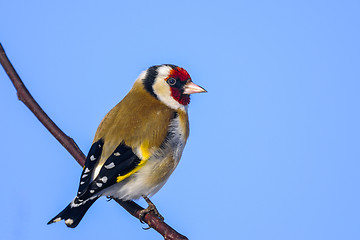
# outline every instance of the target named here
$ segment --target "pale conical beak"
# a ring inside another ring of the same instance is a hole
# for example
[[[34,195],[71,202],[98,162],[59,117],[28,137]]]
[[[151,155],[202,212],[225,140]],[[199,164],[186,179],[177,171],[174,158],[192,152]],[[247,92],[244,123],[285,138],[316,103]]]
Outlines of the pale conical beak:
[[[197,85],[192,82],[188,82],[184,87],[184,91],[183,94],[191,94],[195,93],[208,92],[205,89]]]

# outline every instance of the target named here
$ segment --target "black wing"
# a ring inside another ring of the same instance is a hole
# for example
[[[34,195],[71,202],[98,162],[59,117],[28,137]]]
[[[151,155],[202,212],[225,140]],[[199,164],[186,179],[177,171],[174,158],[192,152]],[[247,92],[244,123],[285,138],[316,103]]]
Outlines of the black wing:
[[[118,177],[125,176],[135,170],[138,166],[142,165],[143,161],[136,156],[130,147],[127,146],[123,143],[121,143],[106,161],[100,170],[99,174],[93,181],[85,182],[86,189],[79,187],[78,196],[77,196],[81,201],[89,198],[95,195],[100,191],[118,182]],[[89,177],[89,181],[91,176],[86,176],[82,180],[84,180]],[[95,142],[90,150],[89,155],[93,147]],[[83,173],[84,174],[86,168],[86,164]],[[91,174],[93,170],[89,168]],[[103,144],[99,144],[100,146]]]
[[[78,190],[77,197],[81,196],[85,193],[88,188],[90,184],[92,173],[97,162],[100,158],[102,151],[104,143],[103,139],[100,139],[92,145],[87,156],[83,170],[80,178],[80,182]]]

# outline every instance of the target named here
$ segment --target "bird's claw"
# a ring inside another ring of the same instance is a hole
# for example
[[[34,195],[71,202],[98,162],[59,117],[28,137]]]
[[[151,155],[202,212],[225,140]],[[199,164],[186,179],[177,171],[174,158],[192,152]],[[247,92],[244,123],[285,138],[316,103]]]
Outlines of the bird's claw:
[[[160,214],[156,207],[150,200],[150,199],[144,196],[145,201],[148,203],[148,207],[147,208],[140,211],[139,216],[140,222],[144,224],[145,223],[144,220],[145,215],[149,213],[149,212],[153,212],[156,217],[162,222],[164,221],[164,217]],[[147,230],[151,228],[151,226],[142,229]]]

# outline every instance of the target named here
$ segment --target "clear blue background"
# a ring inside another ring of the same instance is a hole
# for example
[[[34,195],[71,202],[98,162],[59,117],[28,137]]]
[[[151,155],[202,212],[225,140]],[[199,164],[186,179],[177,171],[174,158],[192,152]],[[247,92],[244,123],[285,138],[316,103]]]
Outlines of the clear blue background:
[[[166,185],[153,199],[169,224],[191,239],[302,240],[360,239],[360,117],[359,113],[360,93],[360,1],[227,1],[134,1],[127,3],[119,1],[0,1],[0,40],[17,71],[35,98],[53,120],[87,152],[97,127],[103,116],[128,92],[139,73],[154,64],[172,63],[186,68],[195,82],[208,90],[207,94],[193,95],[189,110],[191,126],[191,134],[180,164]],[[96,202],[76,229],[68,229],[63,222],[47,226],[46,222],[64,208],[76,193],[81,168],[17,98],[12,84],[1,68],[0,73],[0,124],[1,168],[0,229],[1,239],[149,239],[162,239],[154,230],[143,231],[141,224],[115,203],[102,198]]]

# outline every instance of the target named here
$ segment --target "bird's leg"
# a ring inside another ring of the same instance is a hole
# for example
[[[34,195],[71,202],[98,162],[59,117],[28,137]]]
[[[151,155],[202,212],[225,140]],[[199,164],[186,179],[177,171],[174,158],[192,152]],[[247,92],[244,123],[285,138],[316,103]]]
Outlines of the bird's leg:
[[[148,203],[148,207],[145,209],[141,210],[139,216],[140,222],[144,223],[143,220],[146,214],[152,211],[153,211],[156,216],[157,217],[161,220],[159,221],[164,221],[164,217],[160,214],[156,207],[150,200],[147,196],[143,196],[144,200]]]

